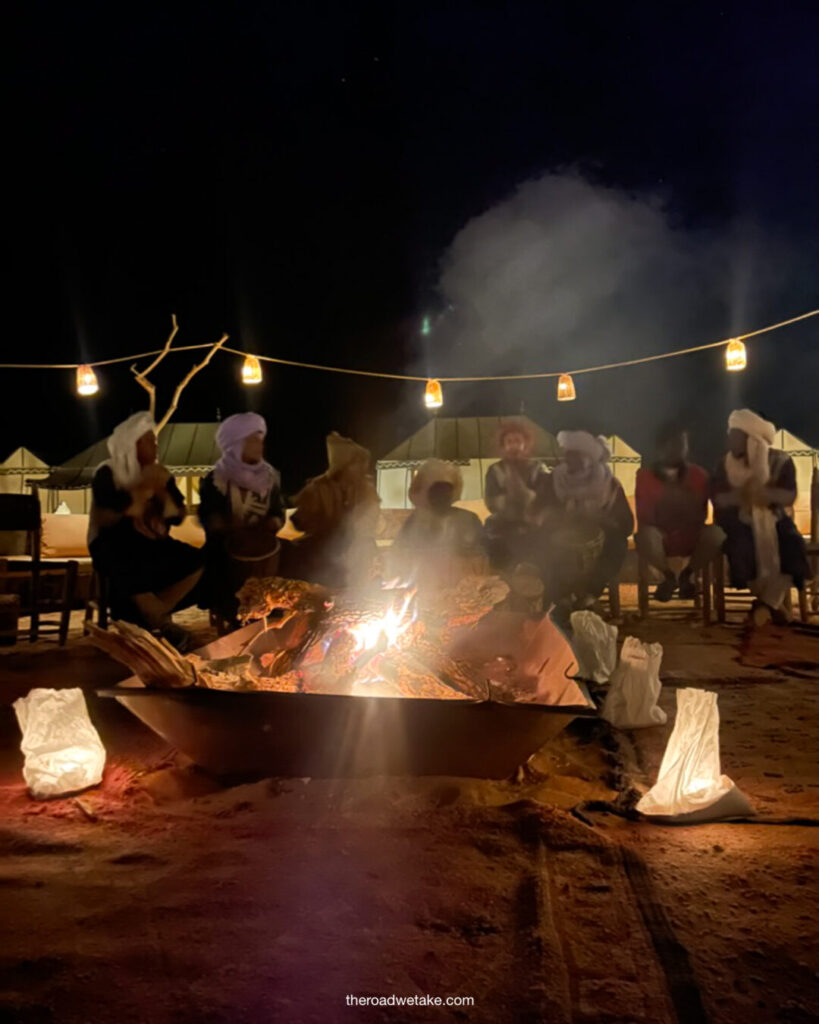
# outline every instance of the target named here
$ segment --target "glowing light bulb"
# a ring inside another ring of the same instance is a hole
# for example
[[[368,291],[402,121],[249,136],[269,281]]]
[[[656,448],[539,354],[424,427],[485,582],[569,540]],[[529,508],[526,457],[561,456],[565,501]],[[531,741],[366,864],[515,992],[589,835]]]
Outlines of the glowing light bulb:
[[[576,392],[574,383],[570,374],[562,374],[559,378],[557,388],[557,401],[571,401],[576,399]]]
[[[97,377],[91,365],[83,364],[76,369],[76,381],[77,393],[82,396],[89,396],[95,394],[99,391],[99,386]]]
[[[248,355],[245,358],[242,369],[242,382],[246,385],[256,385],[262,383],[262,370],[260,360],[254,356]]]
[[[738,339],[734,339],[728,342],[725,352],[726,368],[729,372],[735,372],[745,370],[747,363],[747,357],[746,348],[743,342]]]
[[[429,316],[425,316],[422,321],[421,332],[422,336],[428,336],[431,332],[431,321]]]
[[[442,388],[440,382],[436,379],[429,379],[426,384],[424,398],[425,406],[429,409],[437,409],[443,406]]]

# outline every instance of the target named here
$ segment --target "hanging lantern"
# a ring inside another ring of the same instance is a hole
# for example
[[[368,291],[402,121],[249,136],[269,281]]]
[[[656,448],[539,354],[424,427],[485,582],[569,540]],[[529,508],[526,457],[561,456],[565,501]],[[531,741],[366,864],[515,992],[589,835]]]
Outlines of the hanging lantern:
[[[567,374],[561,374],[558,381],[557,390],[557,401],[571,401],[576,399],[576,395],[575,386],[571,375]]]
[[[262,383],[262,370],[260,360],[254,356],[246,355],[242,369],[242,382],[246,385],[255,385]]]
[[[727,370],[731,372],[741,371],[746,368],[747,362],[746,348],[744,343],[738,339],[734,339],[728,342],[725,352],[726,366]]]
[[[437,409],[443,406],[442,388],[440,382],[436,379],[429,379],[426,384],[424,399],[425,406],[429,409]]]
[[[76,371],[76,385],[78,394],[82,396],[89,396],[97,393],[99,389],[98,379],[93,369],[90,365],[84,364],[78,367]]]

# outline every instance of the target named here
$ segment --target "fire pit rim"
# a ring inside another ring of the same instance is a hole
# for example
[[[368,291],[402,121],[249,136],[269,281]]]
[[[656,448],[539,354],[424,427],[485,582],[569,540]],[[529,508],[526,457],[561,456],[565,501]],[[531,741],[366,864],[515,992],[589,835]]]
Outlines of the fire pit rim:
[[[447,705],[492,705],[535,710],[553,713],[559,712],[576,716],[596,717],[598,713],[596,705],[582,680],[574,680],[588,700],[588,705],[560,705],[540,703],[535,701],[494,698],[481,699],[464,696],[451,700],[443,698],[340,694],[308,692],[213,689],[202,687],[178,687],[174,688],[146,687],[133,676],[114,686],[95,690],[96,696],[116,699],[138,697],[168,697],[190,703],[192,699],[204,703],[228,697],[232,698],[241,697],[286,699],[291,698],[330,698],[368,702],[377,702],[384,707],[388,702],[397,705],[416,705],[427,704],[436,706]]]

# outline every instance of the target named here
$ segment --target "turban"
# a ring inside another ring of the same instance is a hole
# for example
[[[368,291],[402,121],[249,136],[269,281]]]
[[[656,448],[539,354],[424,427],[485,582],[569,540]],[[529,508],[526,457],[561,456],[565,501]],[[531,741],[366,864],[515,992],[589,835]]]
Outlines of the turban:
[[[769,446],[774,444],[776,432],[775,425],[748,409],[734,410],[729,417],[728,425],[729,429],[737,429]]]
[[[263,417],[253,412],[246,412],[230,416],[221,424],[217,432],[216,440],[221,452],[221,457],[214,467],[214,480],[218,488],[224,493],[231,482],[242,488],[263,496],[269,492],[274,484],[279,485],[279,476],[277,472],[268,462],[261,460],[255,463],[245,463],[242,458],[242,449],[247,438],[259,434],[265,438],[267,431],[267,426]]]
[[[594,462],[608,462],[611,454],[606,440],[601,436],[595,436],[585,431],[560,431],[557,436],[558,446],[564,451],[570,451],[579,452]]]
[[[430,488],[436,483],[449,483],[453,488],[453,501],[457,501],[461,496],[463,485],[462,475],[458,467],[452,463],[435,458],[430,458],[421,465],[414,476],[409,489],[409,495],[412,502],[417,508],[425,507]]]
[[[147,410],[134,414],[117,426],[108,439],[107,445],[111,458],[107,464],[111,466],[115,483],[119,488],[128,489],[135,485],[141,474],[141,468],[137,459],[136,446],[139,439],[147,433],[156,431],[156,425],[152,416]]]
[[[361,462],[369,465],[370,457],[370,452],[350,439],[345,437],[334,431],[326,437],[326,445],[329,471],[332,473],[339,472],[355,462]]]

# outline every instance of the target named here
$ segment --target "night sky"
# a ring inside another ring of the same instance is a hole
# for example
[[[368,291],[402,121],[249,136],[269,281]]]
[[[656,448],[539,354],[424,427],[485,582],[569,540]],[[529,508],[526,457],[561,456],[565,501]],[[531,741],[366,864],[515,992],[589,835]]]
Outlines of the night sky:
[[[521,183],[567,168],[590,182],[634,196],[660,195],[675,231],[731,239],[731,259],[740,267],[750,248],[765,271],[764,287],[750,277],[739,312],[735,295],[694,308],[692,316],[627,346],[598,337],[572,344],[572,365],[711,341],[819,306],[817,167],[819,163],[819,9],[815,3],[442,3],[201,5],[196,15],[144,5],[28,4],[6,33],[5,230],[9,260],[3,327],[3,361],[72,361],[98,359],[160,347],[175,311],[181,323],[179,344],[217,340],[224,329],[236,347],[291,358],[394,372],[553,369],[561,345],[533,337],[525,365],[504,365],[502,339],[493,355],[420,337],[421,317],[446,308],[439,284],[449,246],[466,223],[507,199]],[[644,452],[669,405],[691,420],[704,462],[719,449],[726,408],[747,403],[819,446],[819,422],[808,382],[819,380],[819,323],[814,321],[757,343],[743,379],[726,375],[714,355],[650,369],[586,379],[571,410],[555,405],[552,384],[448,388],[446,415],[528,412],[551,430],[566,423],[619,433]],[[322,467],[324,433],[336,427],[382,453],[425,421],[419,387],[268,367],[262,388],[242,389],[237,358],[220,356],[187,389],[177,420],[205,420],[253,406],[269,418],[271,460],[282,468],[289,490]],[[101,373],[102,394],[78,400],[70,372],[5,372],[0,458],[22,443],[52,462],[69,457],[145,402],[123,365]],[[181,354],[158,379],[164,400],[192,359]]]

